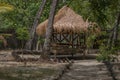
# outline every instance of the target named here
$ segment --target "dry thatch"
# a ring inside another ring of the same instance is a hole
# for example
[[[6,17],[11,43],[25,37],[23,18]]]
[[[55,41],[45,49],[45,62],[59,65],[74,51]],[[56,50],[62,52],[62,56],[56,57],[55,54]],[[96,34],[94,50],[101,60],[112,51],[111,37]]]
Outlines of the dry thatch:
[[[7,42],[5,38],[1,35],[0,36],[0,40],[3,41],[4,47],[6,47],[7,46]]]
[[[73,32],[74,33],[78,33],[82,31],[85,31],[85,33],[88,29],[89,24],[88,21],[84,21],[82,17],[74,12],[72,9],[66,6],[62,7],[64,8],[61,8],[55,16],[53,27],[55,32],[61,33],[62,32],[69,33]],[[38,25],[37,29],[36,27],[36,32],[38,35],[42,35],[45,34],[47,25],[48,24],[48,20],[45,20],[45,21]]]
[[[38,35],[42,35],[45,34],[47,25],[48,23],[48,19],[46,20],[37,26],[39,27],[36,28],[36,32]],[[54,23],[55,23],[59,20],[64,16],[65,16],[65,11],[66,13],[67,7],[65,5],[64,7],[60,9],[56,15],[55,14]]]

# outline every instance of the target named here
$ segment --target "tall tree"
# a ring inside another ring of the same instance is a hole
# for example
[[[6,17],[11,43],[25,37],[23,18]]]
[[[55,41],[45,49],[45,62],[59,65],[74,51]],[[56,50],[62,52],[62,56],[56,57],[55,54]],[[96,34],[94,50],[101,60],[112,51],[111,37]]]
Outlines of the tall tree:
[[[50,44],[53,30],[53,25],[55,12],[58,0],[53,0],[51,6],[51,7],[49,15],[47,28],[46,32],[46,36],[43,48],[43,52],[44,51],[42,55],[40,56],[44,59],[48,59],[49,58],[50,50]]]
[[[37,13],[32,27],[30,33],[30,38],[26,44],[25,48],[31,50],[32,48],[32,46],[35,46],[33,48],[35,48],[37,40],[36,30],[37,24],[38,26],[39,19],[43,11],[46,1],[47,0],[42,0],[42,2]]]

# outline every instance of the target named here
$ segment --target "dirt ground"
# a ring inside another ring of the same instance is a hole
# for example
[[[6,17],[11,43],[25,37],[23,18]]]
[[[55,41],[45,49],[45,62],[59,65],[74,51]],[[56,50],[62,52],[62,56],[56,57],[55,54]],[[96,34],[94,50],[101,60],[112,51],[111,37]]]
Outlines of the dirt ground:
[[[44,63],[37,61],[33,62],[29,62],[25,63],[26,62],[18,62],[14,60],[14,56],[13,58],[11,54],[12,51],[0,51],[0,80],[45,80],[50,78],[56,75],[61,68],[62,70],[62,67],[66,64],[68,63]]]
[[[57,73],[68,63],[45,63],[37,61],[28,62],[24,63],[26,62],[19,62],[15,61],[14,57],[11,54],[12,51],[10,50],[6,51],[0,51],[0,80],[51,80],[49,79],[53,77],[57,75],[55,74],[59,74]],[[85,63],[84,64],[85,65],[89,64],[90,66],[90,63],[88,62],[89,63]],[[80,64],[83,64],[81,61]],[[117,59],[120,59],[120,55],[119,58]],[[92,63],[91,65],[93,65]]]

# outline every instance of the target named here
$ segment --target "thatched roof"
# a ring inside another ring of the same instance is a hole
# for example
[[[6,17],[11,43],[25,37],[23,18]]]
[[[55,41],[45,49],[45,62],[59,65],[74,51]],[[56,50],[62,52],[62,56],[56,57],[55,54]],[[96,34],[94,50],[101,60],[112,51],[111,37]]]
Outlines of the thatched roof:
[[[55,16],[54,20],[54,24],[53,25],[54,31],[55,31],[59,33],[64,32],[68,33],[75,32],[73,33],[78,33],[82,31],[87,31],[89,23],[86,21],[84,21],[82,17],[74,12],[72,9],[66,6],[65,6],[61,8]],[[38,35],[42,35],[45,34],[47,25],[48,23],[48,19],[46,20],[37,26],[39,27],[36,28],[36,32]]]

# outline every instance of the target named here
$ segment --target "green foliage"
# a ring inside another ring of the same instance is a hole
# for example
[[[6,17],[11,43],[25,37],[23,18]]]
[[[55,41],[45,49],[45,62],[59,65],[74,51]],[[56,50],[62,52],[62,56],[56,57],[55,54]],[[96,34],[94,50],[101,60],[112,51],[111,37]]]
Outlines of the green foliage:
[[[108,61],[114,61],[116,58],[117,53],[118,49],[119,48],[114,47],[113,46],[110,50],[107,46],[103,45],[101,46],[100,47],[100,53],[97,58],[98,61],[103,61],[101,62]]]
[[[27,26],[25,27],[30,28],[32,25],[34,18],[36,15],[38,9],[41,2],[42,1],[38,1],[28,0],[29,1],[21,0],[1,0],[1,2],[5,2],[11,4],[15,7],[14,10],[14,11],[1,15],[2,16],[1,20],[2,22],[0,26],[1,29],[5,29],[3,28],[8,29],[17,29],[18,27]]]
[[[92,15],[91,14],[91,13],[89,5],[90,5],[89,1],[87,0],[73,0],[69,6],[72,8],[73,8],[74,11],[82,16],[84,19],[85,20]]]
[[[91,48],[89,47],[93,46],[94,42],[96,38],[96,35],[89,35],[86,40],[86,41],[87,48]]]
[[[116,18],[115,18],[117,14],[117,13],[120,9],[119,4],[120,6],[120,1],[119,0],[113,1],[115,0],[89,0],[90,4],[91,13],[93,14],[96,22],[100,24],[98,25],[102,26],[100,27],[104,29],[105,28],[109,28],[106,26],[110,25],[113,26],[113,24]]]
[[[117,46],[111,46],[111,48],[109,48],[107,43],[108,41],[108,39],[107,39],[109,36],[107,32],[106,31],[102,31],[101,34],[100,45],[101,43],[100,49],[99,47],[100,52],[98,56],[97,55],[97,60],[100,61],[104,62],[105,61],[113,61],[117,60],[117,56],[118,54],[117,53],[120,48]]]
[[[39,37],[38,41],[40,42],[38,43],[44,43],[45,39],[43,37]]]
[[[83,16],[81,17],[83,17],[85,21],[87,18],[91,21],[93,21],[99,24],[99,25],[102,29],[111,28],[114,24],[114,22],[116,18],[117,12],[120,12],[120,0],[73,0],[69,6],[79,14]],[[69,1],[67,0],[65,0],[67,1]],[[69,0],[70,1],[72,0]]]
[[[109,39],[109,34],[105,31],[101,31],[101,33],[99,37],[100,37],[98,41],[97,40],[98,44],[102,45],[101,44],[107,45],[108,37]]]
[[[24,28],[17,28],[16,32],[17,36],[17,39],[22,40],[28,40],[29,38],[29,33],[26,27],[22,27]]]

